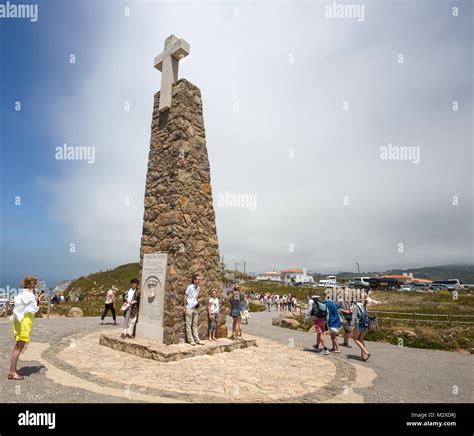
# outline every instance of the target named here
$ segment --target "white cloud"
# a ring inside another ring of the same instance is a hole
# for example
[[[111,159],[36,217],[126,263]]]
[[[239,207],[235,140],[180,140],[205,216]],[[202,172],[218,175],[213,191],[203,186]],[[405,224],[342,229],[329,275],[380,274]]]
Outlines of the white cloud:
[[[464,261],[471,256],[472,220],[470,176],[469,112],[461,112],[453,116],[449,104],[454,91],[470,80],[458,37],[444,38],[441,47],[435,34],[442,8],[434,6],[425,20],[403,8],[399,13],[404,22],[403,29],[387,32],[387,22],[396,20],[397,10],[368,3],[364,23],[325,20],[321,3],[242,3],[239,17],[233,15],[234,4],[133,3],[129,23],[110,9],[102,22],[105,38],[86,48],[97,62],[76,86],[77,93],[59,101],[54,107],[69,108],[51,114],[52,125],[63,143],[96,146],[96,164],[61,162],[60,171],[48,182],[53,194],[52,216],[63,225],[69,239],[78,245],[78,255],[96,262],[98,269],[138,259],[143,210],[143,199],[153,97],[160,84],[160,73],[152,68],[153,57],[161,50],[164,39],[172,33],[191,42],[191,54],[181,62],[180,75],[201,87],[215,198],[226,191],[258,194],[258,211],[216,208],[217,226],[222,253],[230,263],[247,260],[249,271],[300,265],[315,269],[360,261],[364,268]],[[379,148],[389,143],[421,147],[421,164],[380,161]],[[464,206],[455,210],[449,205],[452,194],[462,197]],[[407,55],[405,65],[396,65],[396,55],[402,49]],[[396,254],[396,243],[407,241],[405,255]],[[341,106],[347,98],[351,109],[344,113]],[[350,206],[342,207],[343,195],[350,197]],[[131,112],[123,111],[123,101],[130,101]],[[288,148],[296,150],[294,159],[288,159]],[[288,253],[289,243],[295,243],[295,253]],[[130,196],[130,206],[124,206],[124,196]],[[454,84],[450,65],[456,65]],[[294,64],[288,63],[288,55],[294,55]]]

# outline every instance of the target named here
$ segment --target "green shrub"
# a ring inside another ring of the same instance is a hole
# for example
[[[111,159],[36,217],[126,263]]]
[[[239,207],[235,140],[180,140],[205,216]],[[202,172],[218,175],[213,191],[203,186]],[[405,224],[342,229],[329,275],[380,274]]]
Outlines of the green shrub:
[[[249,312],[262,312],[266,310],[264,306],[263,305],[252,302],[249,302]]]

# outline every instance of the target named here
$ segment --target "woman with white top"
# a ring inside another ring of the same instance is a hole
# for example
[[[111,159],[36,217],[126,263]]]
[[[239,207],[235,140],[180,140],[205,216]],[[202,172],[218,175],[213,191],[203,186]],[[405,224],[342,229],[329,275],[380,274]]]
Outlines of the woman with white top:
[[[24,378],[17,370],[17,365],[19,356],[25,345],[30,341],[30,337],[34,320],[35,314],[39,309],[37,299],[34,292],[38,280],[33,276],[26,276],[21,283],[22,288],[19,293],[14,299],[14,304],[13,317],[14,315],[13,331],[15,335],[16,343],[12,353],[10,371],[8,375],[8,380],[21,380]]]
[[[113,319],[114,325],[117,325],[116,318],[115,302],[116,296],[117,287],[114,285],[112,285],[111,289],[107,290],[105,304],[103,313],[102,313],[100,325],[104,325],[104,320],[109,310],[111,310]]]

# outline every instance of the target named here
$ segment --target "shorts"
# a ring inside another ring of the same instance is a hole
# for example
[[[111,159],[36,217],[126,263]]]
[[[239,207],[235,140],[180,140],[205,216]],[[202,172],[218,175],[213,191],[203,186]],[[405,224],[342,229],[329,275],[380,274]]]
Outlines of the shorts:
[[[340,327],[329,327],[329,333],[338,333],[340,329]]]
[[[356,325],[354,329],[356,331],[360,333],[364,333],[367,332],[368,328],[367,327],[363,327],[358,325]]]
[[[326,324],[326,320],[324,319],[314,319],[313,321],[313,325],[317,334],[323,334],[325,330]]]
[[[14,318],[13,331],[15,335],[15,339],[17,342],[21,341],[26,343],[30,343],[30,336],[34,320],[34,313],[28,313],[23,316],[21,323]]]

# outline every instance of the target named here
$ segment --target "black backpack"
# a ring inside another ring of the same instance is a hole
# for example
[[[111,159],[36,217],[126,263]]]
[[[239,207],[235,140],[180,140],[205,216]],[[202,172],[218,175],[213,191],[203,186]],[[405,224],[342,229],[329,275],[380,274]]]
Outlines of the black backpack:
[[[313,298],[313,304],[311,312],[311,316],[313,316],[319,319],[326,319],[327,317],[328,312],[326,303],[321,300],[318,298]]]

